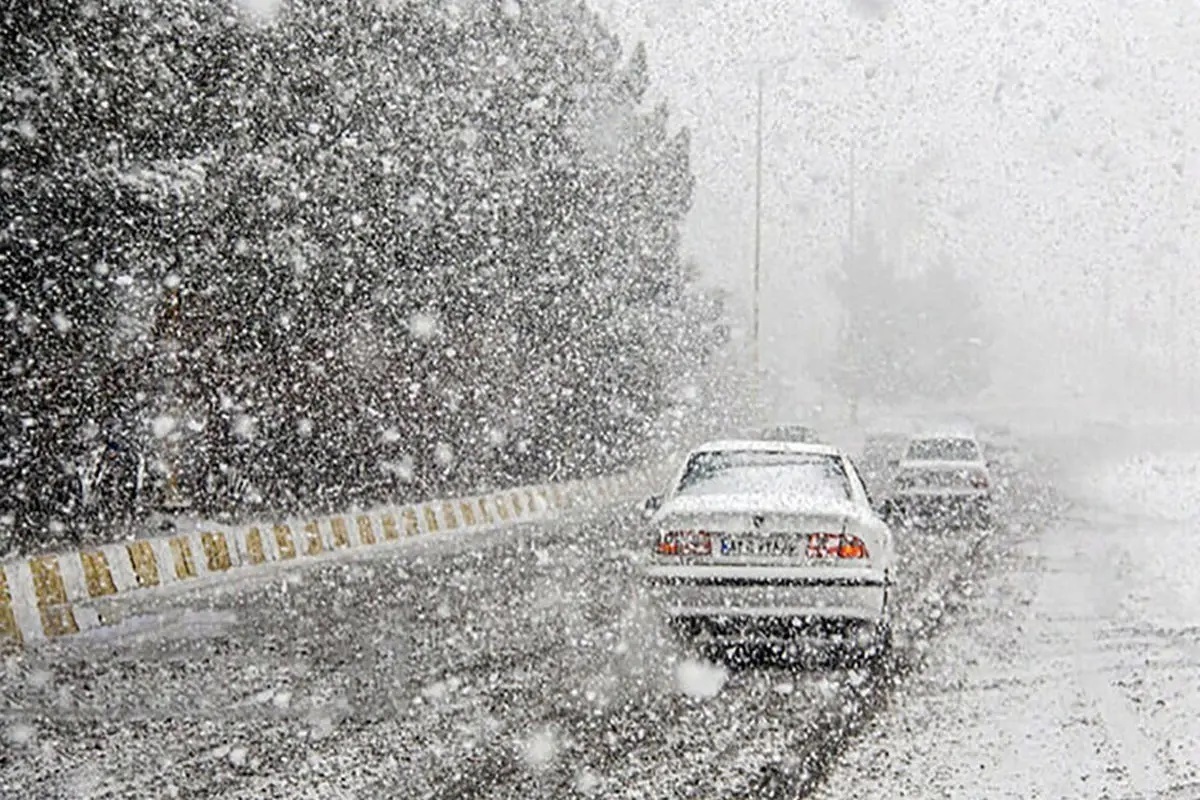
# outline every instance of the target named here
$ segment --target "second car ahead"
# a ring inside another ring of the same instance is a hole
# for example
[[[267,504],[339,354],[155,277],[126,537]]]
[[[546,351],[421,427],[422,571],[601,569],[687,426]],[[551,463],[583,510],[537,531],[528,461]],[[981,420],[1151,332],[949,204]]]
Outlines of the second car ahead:
[[[950,523],[989,527],[992,522],[992,477],[982,449],[972,432],[963,430],[923,432],[910,438],[902,459],[896,465],[892,494],[888,502],[889,513],[906,521],[929,520],[937,524]]]
[[[890,646],[889,591],[894,565],[892,533],[872,508],[867,492],[852,462],[836,448],[825,445],[764,441],[727,441],[708,443],[690,453],[651,520],[655,530],[645,574],[653,596],[677,628],[702,641],[723,645],[748,645],[811,640],[849,644],[866,656],[878,655]]]

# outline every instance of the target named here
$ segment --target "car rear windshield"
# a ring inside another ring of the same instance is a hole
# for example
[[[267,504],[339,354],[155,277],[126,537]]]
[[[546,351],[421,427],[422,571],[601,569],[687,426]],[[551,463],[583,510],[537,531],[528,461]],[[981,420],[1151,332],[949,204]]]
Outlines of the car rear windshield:
[[[831,455],[759,451],[707,451],[691,455],[677,489],[679,495],[760,494],[786,493],[800,496],[842,500],[852,498],[848,476],[840,458]]]
[[[915,440],[910,443],[905,457],[910,460],[936,460],[959,461],[973,461],[979,459],[979,450],[975,440],[964,438],[933,438]]]

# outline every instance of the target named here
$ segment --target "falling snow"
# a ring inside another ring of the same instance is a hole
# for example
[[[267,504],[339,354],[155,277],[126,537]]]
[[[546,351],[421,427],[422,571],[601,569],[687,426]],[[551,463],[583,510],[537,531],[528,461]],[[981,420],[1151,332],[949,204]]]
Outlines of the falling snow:
[[[252,439],[255,433],[257,422],[251,415],[239,415],[235,420],[232,427],[233,433],[239,438],[246,440]]]
[[[455,454],[453,449],[448,443],[440,443],[435,446],[434,453],[434,458],[437,463],[445,467],[451,465],[455,459]]]
[[[5,732],[5,739],[13,746],[26,746],[32,744],[35,738],[36,732],[33,726],[25,723],[15,723],[8,726]]]
[[[408,328],[412,336],[421,341],[428,341],[433,339],[437,335],[439,327],[438,319],[436,315],[426,312],[417,312],[410,317],[408,323]]]
[[[538,771],[547,769],[559,753],[560,747],[557,733],[551,727],[535,732],[525,743],[523,749],[523,757],[526,764],[532,769]]]
[[[1200,785],[1195,525],[1200,516],[1200,362],[1197,120],[1200,12],[1187,4],[1098,1],[1081,10],[1032,0],[964,5],[845,0],[836,3],[225,0],[18,2],[0,13],[0,352],[0,797],[1063,797],[1190,797]],[[935,439],[978,439],[978,459],[921,459],[905,444],[920,430]]]
[[[168,436],[176,429],[177,421],[175,417],[166,414],[155,417],[152,421],[151,426],[153,434],[156,438],[162,439]]]
[[[721,666],[692,659],[687,659],[677,665],[675,673],[677,687],[680,692],[694,698],[713,698],[720,692],[728,677],[727,671]]]

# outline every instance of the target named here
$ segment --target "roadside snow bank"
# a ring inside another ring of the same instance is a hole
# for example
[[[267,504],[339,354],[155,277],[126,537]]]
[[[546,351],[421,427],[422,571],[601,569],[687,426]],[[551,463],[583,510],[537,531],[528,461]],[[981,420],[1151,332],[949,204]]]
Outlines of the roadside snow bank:
[[[1200,520],[1200,452],[1162,452],[1142,454],[1108,461],[1094,462],[1076,473],[1070,482],[1069,493],[1073,500],[1110,511],[1157,521],[1182,522]]]
[[[1105,596],[1120,604],[1130,624],[1144,629],[1148,623],[1165,630],[1200,629],[1200,585],[1194,577],[1200,572],[1200,553],[1193,544],[1200,522],[1200,451],[1168,450],[1098,461],[1076,471],[1068,489],[1075,506],[1074,521],[1080,558],[1090,557],[1099,549],[1105,553],[1094,580],[1108,582],[1113,588]]]

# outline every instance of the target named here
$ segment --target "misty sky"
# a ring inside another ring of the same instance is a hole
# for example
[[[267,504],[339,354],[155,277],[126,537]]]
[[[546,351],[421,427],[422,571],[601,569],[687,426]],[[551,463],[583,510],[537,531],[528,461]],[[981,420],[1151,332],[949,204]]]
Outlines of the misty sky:
[[[980,278],[1003,335],[996,348],[998,384],[1009,393],[1036,378],[1060,384],[1064,375],[1090,392],[1108,391],[1092,374],[1101,362],[1111,384],[1124,385],[1127,365],[1166,372],[1172,295],[1176,297],[1186,349],[1193,345],[1189,316],[1195,246],[1197,99],[1200,95],[1200,5],[1193,0],[1094,0],[1049,4],[1034,0],[951,4],[876,0],[592,0],[626,42],[643,39],[649,47],[657,95],[669,99],[676,121],[691,128],[698,184],[686,244],[719,283],[748,296],[753,239],[754,74],[758,64],[796,58],[767,69],[764,204],[764,329],[772,340],[767,361],[778,371],[796,371],[828,336],[830,314],[823,272],[839,259],[847,225],[849,152],[856,145],[860,212],[885,228],[892,254],[906,270],[946,255]],[[1114,328],[1103,331],[1103,278],[1112,280]]]

